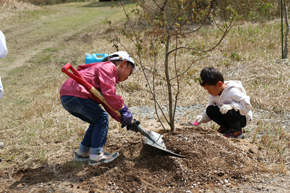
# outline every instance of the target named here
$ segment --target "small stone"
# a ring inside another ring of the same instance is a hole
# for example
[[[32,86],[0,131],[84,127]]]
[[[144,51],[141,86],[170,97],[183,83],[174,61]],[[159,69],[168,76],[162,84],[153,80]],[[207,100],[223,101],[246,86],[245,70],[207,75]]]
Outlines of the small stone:
[[[255,146],[254,146],[250,148],[249,151],[251,153],[257,154],[258,152],[258,148]]]
[[[259,185],[260,186],[255,187],[258,189],[256,190],[262,190],[263,188],[263,187]]]
[[[4,148],[4,142],[0,142],[0,149]]]

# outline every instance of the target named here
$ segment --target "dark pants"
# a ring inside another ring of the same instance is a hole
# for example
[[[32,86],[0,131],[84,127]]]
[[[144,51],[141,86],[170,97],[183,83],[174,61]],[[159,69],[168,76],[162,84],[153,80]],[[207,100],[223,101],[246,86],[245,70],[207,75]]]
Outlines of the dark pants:
[[[61,96],[61,102],[63,106],[67,111],[73,115],[90,124],[80,145],[79,150],[86,152],[91,151],[91,154],[99,154],[103,152],[103,147],[106,143],[108,128],[108,115],[96,102],[91,99],[84,99],[76,97],[70,96]]]
[[[219,125],[224,127],[228,129],[232,129],[238,131],[242,131],[242,128],[246,126],[246,116],[241,115],[241,114],[233,109],[228,111],[226,114],[222,114],[218,106],[211,105],[207,107],[206,112],[206,113],[208,117]]]

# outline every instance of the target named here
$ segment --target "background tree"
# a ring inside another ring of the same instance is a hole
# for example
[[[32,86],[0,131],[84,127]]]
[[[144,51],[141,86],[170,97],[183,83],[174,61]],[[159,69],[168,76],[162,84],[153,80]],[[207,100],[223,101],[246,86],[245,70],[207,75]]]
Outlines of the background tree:
[[[136,7],[130,11],[126,10],[123,6],[126,16],[126,20],[122,26],[114,28],[110,20],[108,22],[114,34],[113,43],[118,50],[120,46],[131,54],[144,74],[147,82],[148,91],[152,94],[155,106],[157,117],[165,130],[163,122],[167,123],[170,127],[171,132],[175,130],[174,121],[176,109],[178,102],[178,97],[185,85],[189,83],[188,79],[193,77],[187,76],[194,63],[200,59],[206,57],[206,53],[216,48],[222,41],[234,25],[237,18],[237,13],[229,6],[225,7],[223,11],[224,16],[223,21],[214,13],[214,5],[215,1],[211,0],[207,1],[201,0],[153,0],[151,1],[139,0]],[[201,44],[196,43],[195,39],[199,37],[201,33],[205,32],[201,30],[206,26],[212,30],[216,30],[216,40],[213,45],[207,45],[206,42]],[[124,37],[128,38],[132,44],[124,44]]]
[[[282,42],[281,40],[282,48],[282,59],[286,59],[288,54],[288,45],[289,33],[288,10],[289,0],[282,0],[278,1],[274,0],[221,0],[217,2],[215,8],[216,14],[220,16],[222,20],[223,19],[227,19],[228,16],[224,15],[223,11],[225,7],[230,6],[237,11],[238,14],[242,16],[243,20],[247,21],[256,22],[260,22],[272,20],[277,18],[281,15],[281,36]],[[283,30],[284,25],[286,25],[286,31]],[[285,18],[285,24],[283,19]],[[283,39],[285,35],[285,40]]]
[[[270,21],[268,20],[276,19],[280,14],[280,2],[275,0],[220,0],[216,2],[215,9],[216,14],[223,20],[228,19],[228,15],[224,13],[225,8],[230,6],[231,7],[242,17],[242,19],[246,21],[257,22]]]
[[[289,34],[289,30],[288,13],[288,7],[289,1],[285,0],[281,0],[281,5],[280,3],[281,9],[281,29],[282,43],[281,41],[282,45],[282,59],[286,59],[288,55],[288,44]],[[283,22],[283,17],[285,16],[286,31],[285,34],[285,42],[283,42],[283,38],[284,34],[283,27],[284,23]],[[284,47],[283,49],[283,45],[284,43]]]

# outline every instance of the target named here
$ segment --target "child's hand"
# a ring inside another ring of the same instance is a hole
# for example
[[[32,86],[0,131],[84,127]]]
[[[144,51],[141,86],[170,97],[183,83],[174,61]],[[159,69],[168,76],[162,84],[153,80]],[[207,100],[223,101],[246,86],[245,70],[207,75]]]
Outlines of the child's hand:
[[[199,124],[207,120],[205,116],[203,115],[199,115],[195,118],[194,122],[198,123]]]
[[[128,124],[126,128],[128,129],[126,130],[130,130],[133,131],[138,132],[138,128],[137,128],[140,123],[140,121],[139,121],[135,119],[134,119],[133,123]]]
[[[124,107],[120,110],[121,116],[121,124],[122,124],[121,126],[122,128],[131,123],[133,118],[132,114],[131,113],[125,104]]]
[[[226,114],[229,110],[233,109],[231,105],[224,105],[220,108],[220,112],[223,114]]]

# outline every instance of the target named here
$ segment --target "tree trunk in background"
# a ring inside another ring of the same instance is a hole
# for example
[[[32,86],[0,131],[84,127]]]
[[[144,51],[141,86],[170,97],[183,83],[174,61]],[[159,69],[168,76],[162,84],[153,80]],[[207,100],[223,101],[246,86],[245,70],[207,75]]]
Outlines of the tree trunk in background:
[[[289,29],[288,14],[288,9],[286,3],[284,3],[285,13],[285,20],[287,28],[286,30],[285,39],[285,45],[283,51],[283,59],[286,59],[288,54],[288,45]]]

